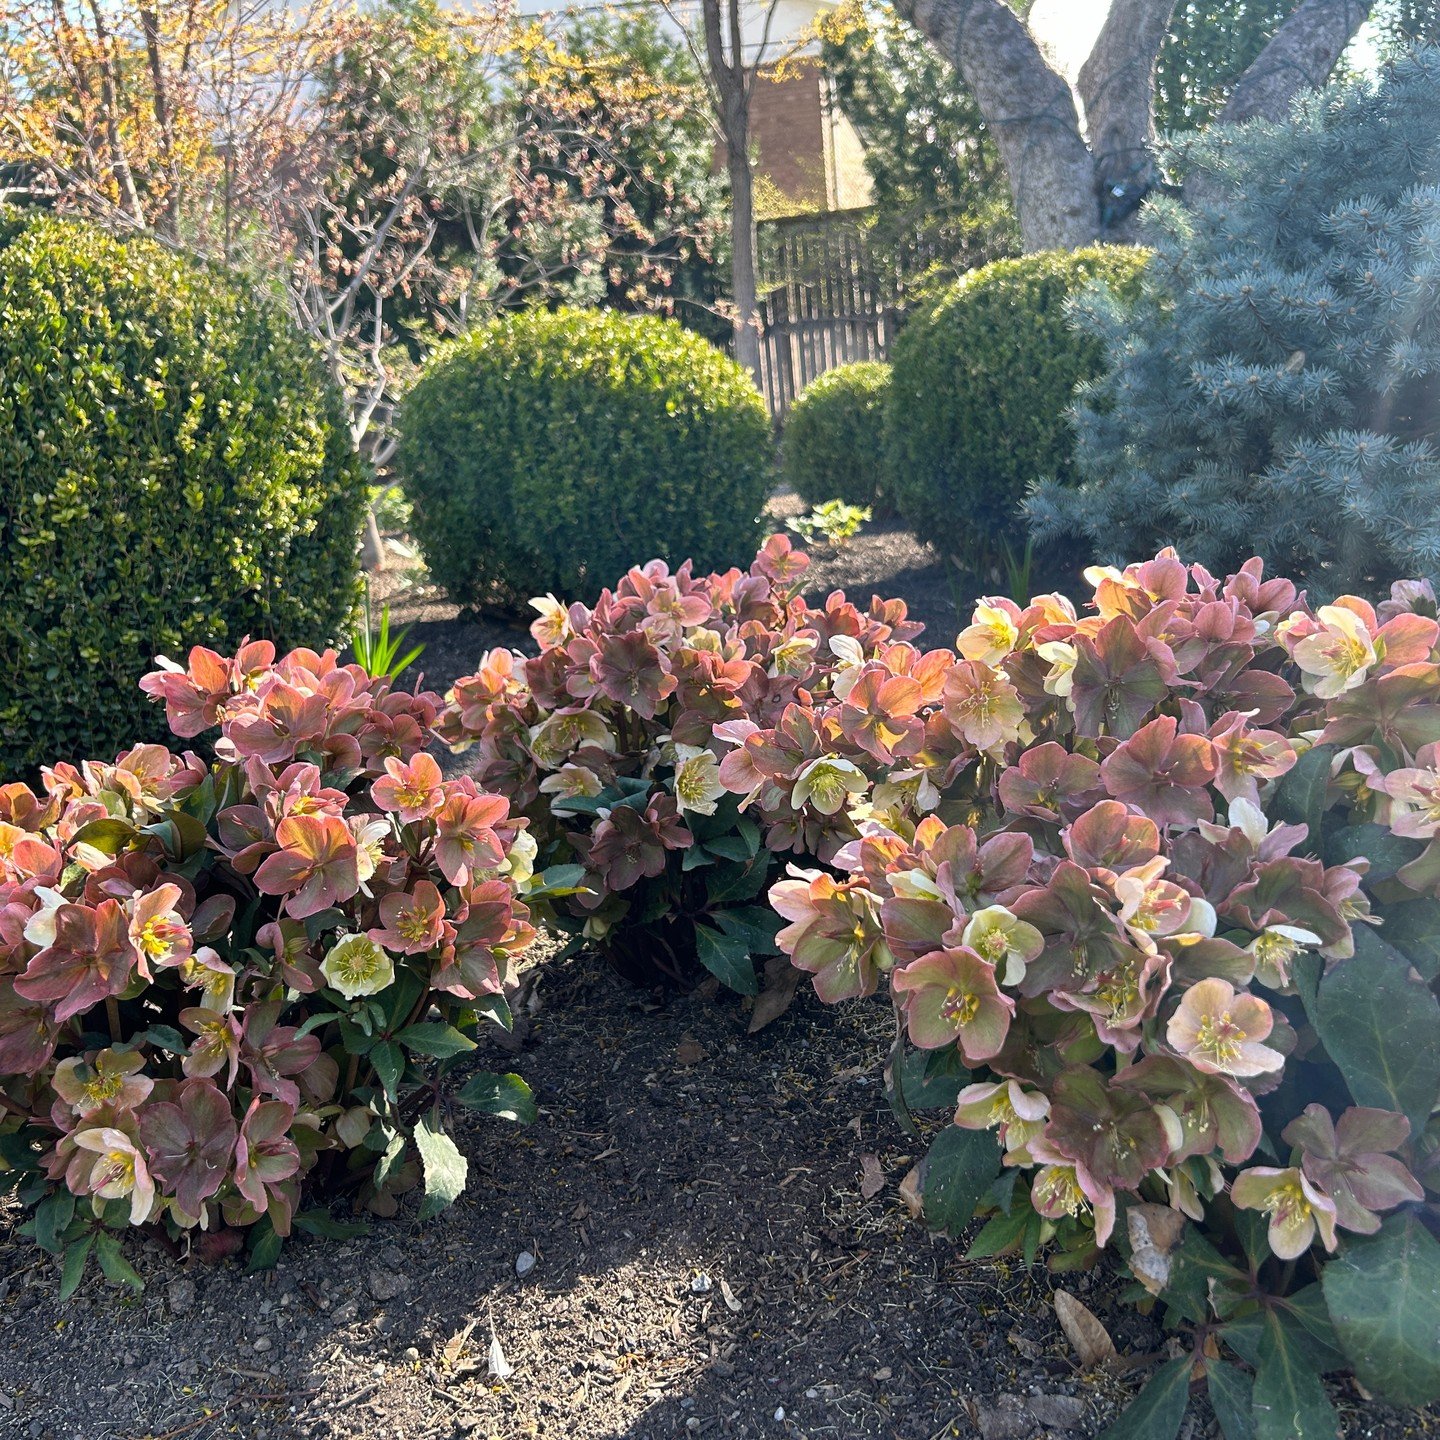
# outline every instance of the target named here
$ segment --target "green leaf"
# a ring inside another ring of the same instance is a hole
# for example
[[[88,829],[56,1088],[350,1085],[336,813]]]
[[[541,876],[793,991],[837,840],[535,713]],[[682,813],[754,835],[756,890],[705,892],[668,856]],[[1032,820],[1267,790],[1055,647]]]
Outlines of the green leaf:
[[[780,953],[774,938],[785,921],[775,911],[763,906],[744,906],[715,912],[710,917],[725,933],[745,940],[752,954],[774,955]]]
[[[476,1042],[470,1039],[453,1026],[442,1022],[420,1022],[402,1029],[394,1036],[395,1041],[412,1052],[438,1059],[446,1059],[476,1048]]]
[[[1183,1421],[1188,1402],[1191,1359],[1187,1356],[1166,1363],[1159,1368],[1115,1423],[1102,1432],[1098,1440],[1174,1440]]]
[[[502,993],[489,996],[484,996],[472,1002],[470,1008],[478,1015],[489,1019],[500,1025],[505,1031],[513,1030],[513,1016],[508,1002]],[[560,957],[552,957],[552,962]]]
[[[1335,1440],[1339,1432],[1338,1418],[1326,1395],[1317,1372],[1297,1344],[1294,1336],[1275,1313],[1266,1313],[1264,1329],[1259,1342],[1252,1401],[1255,1440]]]
[[[713,855],[723,859],[741,863],[748,861],[755,853],[740,835],[722,835],[705,842],[705,849]]]
[[[64,1253],[59,1298],[62,1302],[69,1299],[76,1291],[83,1277],[88,1259],[94,1240],[94,1231],[67,1245]]]
[[[718,867],[707,877],[707,899],[712,906],[719,906],[752,899],[764,889],[771,872],[771,857],[767,851],[754,857],[743,865],[727,864]]]
[[[366,1223],[341,1221],[324,1208],[315,1207],[296,1214],[293,1223],[295,1227],[309,1234],[328,1239],[345,1239],[368,1235],[371,1229]]]
[[[1334,752],[1330,746],[1316,746],[1301,755],[1294,766],[1281,778],[1268,808],[1272,823],[1277,820],[1308,826],[1308,837],[1304,849],[1318,855],[1321,847],[1321,822],[1324,811],[1331,764]]]
[[[49,1196],[37,1206],[34,1215],[34,1236],[37,1244],[48,1253],[59,1255],[63,1248],[62,1236],[74,1217],[76,1201],[72,1192],[62,1190]]]
[[[926,1156],[922,1192],[925,1220],[930,1227],[957,1236],[970,1222],[979,1203],[1001,1168],[1001,1152],[991,1132],[966,1130],[952,1125],[942,1131]]]
[[[577,893],[584,888],[585,867],[577,864],[563,864],[549,867],[532,879],[531,883],[524,888],[524,898],[529,899],[550,896],[565,896]]]
[[[538,1117],[538,1110],[530,1087],[519,1075],[482,1072],[471,1076],[455,1097],[457,1103],[469,1109],[498,1118],[510,1120],[522,1124],[532,1123]]]
[[[698,958],[704,967],[718,977],[728,988],[747,995],[756,995],[759,989],[757,976],[750,958],[750,947],[742,937],[724,934],[708,926],[697,924],[695,928]]]
[[[899,1079],[907,1107],[913,1110],[953,1108],[959,1092],[970,1080],[970,1071],[965,1067],[958,1047],[951,1045],[937,1051],[907,1050],[901,1063]]]
[[[1033,1211],[1027,1206],[1016,1206],[1007,1214],[999,1214],[986,1221],[965,1253],[966,1260],[988,1258],[1000,1254],[1019,1242],[1028,1225]]]
[[[125,1285],[138,1294],[144,1289],[143,1281],[124,1256],[119,1240],[110,1231],[94,1231],[94,1250],[102,1271],[108,1280],[115,1284]]]
[[[1344,1251],[1323,1268],[1323,1291],[1339,1342],[1362,1384],[1383,1398],[1399,1405],[1422,1406],[1440,1399],[1440,1244],[1414,1213],[1390,1215],[1375,1236],[1348,1238]]]
[[[393,1102],[397,1097],[397,1088],[405,1066],[404,1055],[399,1046],[393,1040],[380,1042],[369,1051],[369,1058],[386,1094]]]
[[[1325,862],[1330,865],[1339,865],[1356,858],[1364,858],[1369,861],[1368,881],[1392,879],[1401,867],[1417,857],[1424,848],[1418,841],[1395,835],[1387,826],[1371,823],[1364,823],[1342,828],[1327,836],[1325,843]]]
[[[1386,904],[1384,911],[1385,922],[1383,932],[1384,941],[1407,957],[1426,981],[1433,981],[1440,973],[1440,902],[1433,899],[1421,899],[1399,904]]]
[[[1321,1374],[1336,1372],[1350,1368],[1333,1326],[1321,1285],[1313,1282],[1295,1293],[1276,1302],[1276,1306],[1298,1352]]]
[[[140,834],[136,828],[126,820],[109,817],[90,821],[79,828],[70,839],[70,845],[85,844],[105,854],[114,857]]]
[[[146,1041],[172,1054],[184,1056],[188,1053],[189,1046],[184,1036],[172,1026],[154,1023],[135,1037],[136,1041]]]
[[[1223,1362],[1211,1361],[1207,1365],[1207,1384],[1208,1396],[1225,1440],[1254,1440],[1255,1428],[1252,1410],[1253,1380],[1251,1376],[1237,1367]]]
[[[278,1262],[285,1243],[284,1238],[278,1234],[267,1216],[253,1227],[248,1247],[246,1274],[273,1269]]]
[[[1342,1073],[1357,1105],[1400,1111],[1408,1117],[1415,1135],[1423,1129],[1440,1092],[1440,1005],[1426,985],[1410,978],[1410,963],[1366,925],[1356,925],[1354,957],[1341,962],[1320,981],[1312,1021],[1324,1047]]]
[[[423,1165],[425,1195],[419,1210],[419,1218],[423,1220],[433,1217],[454,1203],[464,1189],[468,1172],[468,1162],[450,1137],[442,1130],[437,1112],[431,1111],[415,1126],[414,1137]]]

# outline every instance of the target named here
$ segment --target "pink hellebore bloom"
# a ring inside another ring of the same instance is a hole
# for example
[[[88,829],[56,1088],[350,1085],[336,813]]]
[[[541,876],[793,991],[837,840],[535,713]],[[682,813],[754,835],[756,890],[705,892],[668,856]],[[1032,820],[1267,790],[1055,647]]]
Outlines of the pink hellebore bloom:
[[[384,759],[386,774],[375,781],[372,787],[372,797],[381,811],[398,814],[401,824],[408,824],[429,818],[439,809],[444,798],[443,778],[439,765],[432,756],[423,752],[416,755],[408,764],[392,756]]]
[[[1411,1133],[1408,1119],[1401,1114],[1367,1107],[1349,1107],[1336,1123],[1322,1105],[1312,1104],[1281,1133],[1284,1140],[1302,1151],[1301,1172],[1335,1201],[1337,1223],[1355,1232],[1371,1234],[1380,1228],[1379,1211],[1423,1199],[1423,1190],[1402,1162],[1389,1153],[1400,1148]]]
[[[383,928],[372,928],[367,932],[370,939],[390,952],[404,954],[424,954],[435,948],[442,940],[446,915],[445,904],[437,887],[430,881],[416,881],[412,893],[397,892],[386,896],[380,901],[379,914]]]
[[[149,978],[153,968],[165,968],[181,966],[193,952],[191,932],[176,907],[183,893],[177,884],[163,884],[135,901],[128,932],[130,941],[137,953],[141,971]]]
[[[951,670],[944,687],[944,713],[953,731],[967,743],[982,751],[990,751],[1018,738],[1025,718],[1024,707],[1017,691],[1003,672],[977,661],[962,661]]]
[[[1048,1219],[1073,1218],[1088,1211],[1093,1213],[1096,1243],[1103,1248],[1112,1234],[1116,1217],[1116,1203],[1113,1189],[1097,1180],[1081,1162],[1069,1159],[1041,1137],[1028,1146],[1031,1158],[1040,1163],[1031,1188],[1031,1203],[1036,1212]]]
[[[891,988],[900,996],[911,1041],[921,1048],[935,1049],[958,1041],[967,1061],[975,1062],[993,1057],[1003,1048],[1014,1011],[1014,1001],[999,992],[994,966],[968,947],[932,952],[892,973]]]
[[[436,816],[435,860],[446,879],[453,885],[463,886],[475,879],[478,871],[495,869],[505,861],[504,848],[493,827],[502,823],[509,814],[509,803],[501,797],[486,795],[467,795],[459,790],[447,796]]]
[[[1050,1102],[1042,1092],[1026,1092],[1014,1079],[992,1083],[972,1084],[962,1089],[957,1097],[954,1124],[967,1129],[985,1129],[998,1127],[999,1138],[1009,1157],[1017,1157],[1013,1163],[1024,1163],[1019,1157],[1026,1154],[1028,1145],[1042,1134],[1050,1111]]]
[[[1270,1215],[1268,1234],[1272,1252],[1282,1260],[1296,1259],[1309,1248],[1318,1230],[1327,1251],[1336,1249],[1336,1207],[1334,1201],[1317,1189],[1299,1168],[1253,1167],[1240,1174],[1231,1187],[1231,1198],[1236,1208],[1258,1210]]]
[[[1273,1018],[1269,1005],[1255,996],[1237,992],[1227,981],[1210,977],[1188,988],[1166,1027],[1169,1044],[1196,1069],[1206,1073],[1247,1077],[1280,1070],[1285,1060],[1280,1052],[1260,1043],[1272,1033]]]
[[[262,894],[289,896],[285,908],[292,917],[302,919],[352,898],[360,889],[355,837],[343,821],[329,815],[305,814],[289,816],[278,825],[275,836],[282,849],[266,858],[255,873],[255,884]]]
[[[776,883],[769,892],[771,906],[790,923],[779,931],[775,942],[797,968],[812,974],[816,995],[827,1004],[874,993],[882,970],[894,963],[881,931],[876,898],[861,881],[838,882],[826,873],[790,868],[791,878]]]
[[[108,898],[93,909],[83,905],[63,904],[56,911],[55,943],[33,957],[23,975],[14,980],[15,992],[27,999],[52,1004],[56,1021],[62,1022],[123,991],[129,983],[137,957],[128,937],[128,921],[122,904]]]

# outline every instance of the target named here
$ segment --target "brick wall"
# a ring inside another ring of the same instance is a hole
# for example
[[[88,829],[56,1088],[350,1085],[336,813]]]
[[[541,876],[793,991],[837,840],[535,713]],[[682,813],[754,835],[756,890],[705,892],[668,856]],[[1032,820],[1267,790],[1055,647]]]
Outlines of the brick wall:
[[[766,177],[785,197],[805,207],[826,207],[828,202],[826,139],[827,121],[824,111],[821,70],[813,60],[789,61],[778,79],[771,73],[762,72],[756,84],[751,111],[751,128],[759,174]]]

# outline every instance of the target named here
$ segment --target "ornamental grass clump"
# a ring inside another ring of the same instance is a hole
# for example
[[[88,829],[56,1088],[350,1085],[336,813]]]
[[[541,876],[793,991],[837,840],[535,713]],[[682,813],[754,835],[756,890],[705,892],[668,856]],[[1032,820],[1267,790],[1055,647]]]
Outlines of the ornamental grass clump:
[[[790,832],[762,835],[763,818],[743,813],[732,782],[750,767],[743,741],[813,696],[842,689],[865,653],[919,633],[900,601],[875,601],[863,612],[837,591],[817,608],[798,595],[809,560],[782,536],[772,536],[747,569],[696,577],[688,561],[673,572],[660,560],[632,569],[592,607],[539,598],[532,633],[542,649],[534,659],[506,650],[489,651],[476,674],[457,680],[437,729],[457,749],[473,748],[473,775],[528,819],[542,856],[574,890],[557,905],[559,924],[600,945],[623,972],[687,984],[707,969],[736,991],[754,995],[760,987],[752,956],[775,955],[776,918],[762,901],[780,850],[814,856],[825,827],[806,818]],[[814,815],[841,808],[848,785],[866,784],[854,766],[815,767],[794,779]],[[793,993],[794,971],[778,963],[779,990],[768,990],[756,1018],[773,1017]]]
[[[328,653],[298,650],[278,659],[270,642],[249,642],[230,658],[197,646],[183,667],[164,661],[141,681],[182,741],[217,733],[212,762],[156,744],[137,745],[113,761],[47,767],[38,791],[19,783],[0,786],[0,1176],[35,1210],[29,1226],[41,1247],[63,1257],[63,1292],[74,1291],[93,1251],[108,1277],[138,1285],[117,1240],[127,1226],[156,1225],[178,1240],[200,1233],[211,1256],[247,1245],[252,1265],[271,1264],[293,1227],[333,1234],[338,1222],[306,1203],[344,1194],[376,1214],[394,1213],[399,1194],[423,1183],[422,1218],[453,1202],[465,1184],[466,1162],[442,1125],[444,1081],[486,1019],[509,1024],[504,988],[509,961],[533,936],[518,888],[539,889],[526,822],[468,778],[446,780],[425,748],[442,702],[430,692],[405,693]],[[534,1106],[519,1077],[475,1073],[451,1098],[462,1106],[523,1120]]]
[[[1155,1440],[1178,1433],[1192,1372],[1204,1375],[1226,1435],[1334,1437],[1338,1423],[1318,1375],[1349,1367],[1372,1393],[1402,1404],[1440,1399],[1440,1353],[1432,1343],[1440,1283],[1440,1004],[1440,627],[1430,586],[1403,582],[1380,607],[1349,596],[1318,607],[1254,559],[1223,580],[1166,552],[1146,564],[1090,571],[1094,600],[1083,617],[1063,596],[982,600],[954,648],[923,652],[897,638],[866,641],[843,682],[798,698],[727,757],[719,773],[772,845],[799,836],[826,865],[794,868],[769,894],[786,922],[776,942],[830,1004],[889,988],[899,1036],[890,1063],[896,1112],[913,1128],[910,1105],[954,1104],[918,1177],[928,1219],[949,1230],[988,1215],[971,1254],[1050,1251],[1054,1269],[1089,1266],[1108,1245],[1123,1254],[1149,1304],[1191,1337],[1184,1356],[1163,1366],[1137,1404]]]

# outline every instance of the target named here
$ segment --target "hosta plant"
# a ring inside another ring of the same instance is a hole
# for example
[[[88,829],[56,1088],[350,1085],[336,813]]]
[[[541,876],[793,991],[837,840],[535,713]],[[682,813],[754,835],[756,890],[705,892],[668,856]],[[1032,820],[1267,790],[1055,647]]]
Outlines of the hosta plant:
[[[1166,1439],[1180,1429],[1192,1376],[1202,1376],[1227,1438],[1333,1440],[1338,1424],[1319,1376],[1349,1367],[1370,1392],[1403,1404],[1440,1400],[1440,1120],[1440,901],[1440,631],[1429,586],[1402,583],[1378,610],[1350,596],[1317,608],[1254,560],[1224,581],[1167,553],[1146,564],[1090,572],[1096,594],[1083,616],[1062,597],[982,601],[952,650],[919,652],[888,640],[869,645],[843,688],[793,703],[721,767],[771,840],[802,834],[826,867],[797,867],[770,892],[787,925],[776,941],[828,1002],[890,989],[898,1021],[890,1074],[900,1115],[940,1099],[955,1109],[922,1168],[922,1192],[931,1223],[959,1229],[978,1209],[989,1215],[971,1253],[1050,1250],[1057,1268],[1087,1265],[1108,1245],[1127,1258],[1139,1298],[1188,1336],[1183,1355],[1160,1368],[1117,1433]]]
[[[0,1177],[35,1209],[29,1224],[39,1245],[63,1258],[63,1289],[74,1290],[92,1251],[109,1277],[137,1283],[122,1254],[117,1232],[145,1224],[216,1255],[248,1244],[253,1265],[269,1264],[294,1226],[328,1233],[338,1222],[306,1202],[343,1194],[376,1213],[393,1213],[399,1193],[423,1182],[422,1216],[449,1205],[465,1185],[466,1162],[444,1127],[451,1104],[524,1120],[534,1104],[519,1077],[475,1073],[453,1094],[443,1083],[486,1019],[508,1024],[504,987],[509,960],[533,935],[516,887],[529,884],[533,843],[504,800],[463,779],[446,780],[425,748],[441,702],[433,693],[406,693],[329,653],[296,650],[278,660],[269,642],[253,642],[230,658],[196,647],[183,667],[165,662],[142,681],[181,740],[203,737],[212,759],[147,743],[109,762],[47,768],[38,791],[16,782],[0,790]]]
[[[592,607],[539,598],[532,632],[541,650],[533,659],[505,650],[489,651],[477,672],[456,682],[437,729],[457,749],[469,749],[475,783],[508,799],[513,812],[528,817],[542,856],[573,893],[555,902],[561,924],[602,947],[625,973],[688,983],[708,969],[734,990],[754,995],[761,987],[752,956],[773,954],[777,919],[763,902],[782,850],[823,858],[819,825],[778,832],[726,789],[749,735],[775,725],[792,709],[843,691],[864,654],[918,634],[901,601],[875,602],[864,612],[836,592],[817,608],[798,595],[809,559],[774,535],[746,569],[696,577],[687,562],[673,572],[659,560],[631,570]],[[799,776],[795,787],[813,792],[812,813],[829,806],[837,780],[824,768]],[[781,962],[782,981],[757,1007],[759,1020],[777,1013],[793,991],[792,971]]]

